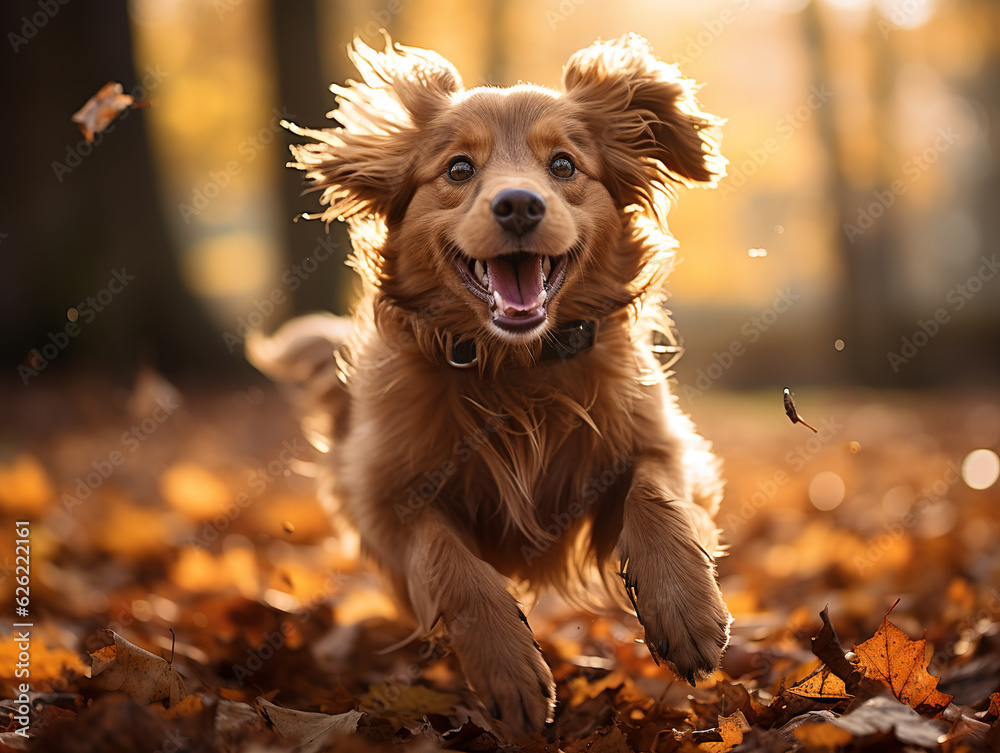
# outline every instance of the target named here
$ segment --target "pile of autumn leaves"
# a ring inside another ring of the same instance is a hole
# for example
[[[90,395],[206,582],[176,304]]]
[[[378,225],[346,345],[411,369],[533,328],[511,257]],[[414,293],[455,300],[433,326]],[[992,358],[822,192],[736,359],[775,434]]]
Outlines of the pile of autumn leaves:
[[[258,751],[279,750],[313,753],[328,750],[390,750],[407,743],[421,743],[420,749],[503,751],[616,753],[630,751],[727,753],[731,751],[874,751],[897,750],[994,751],[1000,749],[1000,692],[993,693],[984,711],[956,706],[927,670],[926,641],[911,639],[885,617],[874,636],[845,653],[824,609],[821,629],[811,642],[818,666],[807,677],[786,688],[783,682],[767,703],[743,685],[720,679],[713,690],[716,701],[692,700],[690,710],[675,709],[644,695],[619,672],[598,678],[564,677],[559,681],[560,709],[554,725],[542,735],[517,741],[514,748],[483,718],[462,720],[459,714],[424,713],[419,722],[400,725],[400,717],[354,710],[332,715],[288,709],[263,696],[250,703],[189,691],[171,662],[138,648],[110,630],[102,631],[105,645],[90,655],[90,679],[78,678],[75,683],[91,684],[82,692],[99,700],[73,718],[53,719],[26,748],[8,732],[0,736],[0,750],[98,750],[80,745],[79,723],[105,723],[110,715],[127,715],[122,724],[145,726],[157,740],[177,740],[175,750],[241,750],[252,741]]]

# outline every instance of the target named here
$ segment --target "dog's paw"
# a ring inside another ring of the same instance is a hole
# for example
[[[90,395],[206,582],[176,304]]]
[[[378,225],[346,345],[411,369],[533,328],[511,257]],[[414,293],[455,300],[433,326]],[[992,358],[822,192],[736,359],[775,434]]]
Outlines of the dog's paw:
[[[452,643],[467,679],[494,717],[504,722],[515,737],[539,731],[551,717],[555,702],[555,684],[551,673],[525,619],[521,613],[519,618],[484,621],[460,635],[452,637]]]
[[[640,561],[623,559],[622,574],[626,589],[644,631],[646,644],[656,662],[666,661],[678,675],[693,685],[696,679],[707,677],[719,667],[722,654],[729,641],[729,627],[732,619],[722,597],[715,578],[714,567],[706,555],[704,566],[676,571],[667,570],[661,561]]]

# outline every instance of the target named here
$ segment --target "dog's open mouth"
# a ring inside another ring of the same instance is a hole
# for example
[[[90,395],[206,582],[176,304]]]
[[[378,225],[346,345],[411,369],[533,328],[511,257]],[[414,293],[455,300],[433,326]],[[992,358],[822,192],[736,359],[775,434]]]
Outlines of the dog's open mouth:
[[[511,332],[525,332],[545,323],[547,316],[547,307],[557,294],[564,280],[568,262],[568,255],[546,256],[524,252],[518,252],[486,260],[470,259],[461,255],[455,260],[460,278],[469,290],[489,306],[493,323],[501,329]]]

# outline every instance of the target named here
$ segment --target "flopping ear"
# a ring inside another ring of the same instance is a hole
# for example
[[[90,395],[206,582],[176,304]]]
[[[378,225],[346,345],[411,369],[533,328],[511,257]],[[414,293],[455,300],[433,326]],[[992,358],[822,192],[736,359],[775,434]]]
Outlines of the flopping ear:
[[[346,86],[332,86],[339,108],[327,114],[341,125],[331,129],[311,129],[284,122],[294,134],[311,138],[317,142],[290,146],[294,161],[288,165],[304,171],[312,190],[322,190],[321,203],[327,206],[321,216],[325,221],[375,215],[390,222],[401,217],[414,189],[409,183],[409,164],[419,144],[419,132],[447,103],[452,94],[462,90],[461,77],[449,62],[432,51],[392,44],[387,36],[385,50],[379,53],[356,38],[347,53],[361,75],[361,81],[348,81]]]
[[[661,219],[666,210],[665,194],[669,195],[673,184],[713,184],[724,175],[726,160],[719,154],[716,130],[723,121],[701,111],[695,97],[696,87],[693,81],[681,77],[678,69],[655,58],[647,41],[633,33],[614,41],[599,42],[574,54],[564,69],[563,84],[566,98],[580,105],[580,116],[589,122],[592,134],[598,141],[604,165],[603,181],[621,207],[637,204]]]

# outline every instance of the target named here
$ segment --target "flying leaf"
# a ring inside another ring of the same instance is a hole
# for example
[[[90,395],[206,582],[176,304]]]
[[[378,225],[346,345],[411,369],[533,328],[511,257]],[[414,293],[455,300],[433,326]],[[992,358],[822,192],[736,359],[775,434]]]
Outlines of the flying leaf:
[[[783,401],[785,411],[792,423],[801,423],[815,433],[818,433],[816,429],[805,421],[798,415],[792,394],[788,388],[784,388]]]
[[[939,679],[927,672],[926,643],[924,639],[913,641],[901,630],[890,622],[887,615],[874,636],[854,649],[865,675],[886,685],[898,699],[920,712],[931,716],[938,715],[954,698],[937,690]]]
[[[100,133],[126,109],[144,106],[146,102],[136,103],[134,97],[124,93],[122,84],[113,81],[107,83],[78,110],[71,118],[72,122],[76,123],[88,143],[93,143],[95,133]]]
[[[143,705],[167,698],[172,706],[188,695],[183,679],[166,660],[132,644],[113,631],[106,629],[99,632],[108,645],[92,653],[91,677],[100,676],[105,689],[121,691]]]

